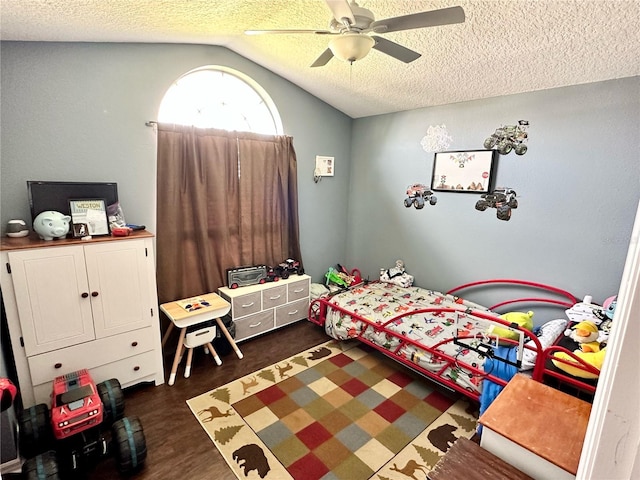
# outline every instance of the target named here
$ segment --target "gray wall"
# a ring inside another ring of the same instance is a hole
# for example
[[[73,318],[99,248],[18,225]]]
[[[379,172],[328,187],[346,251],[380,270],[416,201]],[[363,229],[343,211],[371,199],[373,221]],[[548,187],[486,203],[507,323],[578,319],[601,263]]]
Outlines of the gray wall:
[[[2,229],[9,218],[28,218],[26,180],[117,181],[127,221],[145,224],[155,232],[155,133],[143,123],[156,117],[161,99],[171,83],[186,71],[205,65],[225,65],[251,76],[271,95],[282,116],[285,134],[293,136],[299,163],[299,198],[303,260],[314,281],[321,281],[326,268],[338,262],[361,269],[364,276],[377,277],[379,268],[390,266],[401,257],[419,285],[445,290],[462,282],[491,277],[524,278],[553,283],[581,296],[591,293],[598,302],[617,291],[635,210],[640,196],[640,136],[640,81],[639,77],[430,108],[353,120],[269,71],[221,47],[183,45],[102,44],[74,44],[3,42],[0,46],[1,76],[1,175],[0,192]],[[498,160],[497,184],[517,189],[521,203],[509,222],[497,221],[494,209],[479,213],[473,208],[478,195],[440,192],[438,204],[419,211],[403,207],[404,190],[410,183],[430,181],[433,153],[424,151],[419,143],[430,125],[445,124],[453,138],[452,150],[481,148],[484,138],[499,126],[521,119],[530,120],[529,152],[521,157],[512,153]],[[312,179],[315,155],[336,156],[336,176],[315,184]]]
[[[373,278],[378,275],[380,267],[391,267],[397,258],[403,259],[419,285],[444,290],[464,282],[487,278],[518,278],[551,283],[569,290],[580,297],[590,293],[598,303],[617,292],[640,194],[640,77],[624,79],[409,111],[354,120],[349,211],[348,261]],[[497,220],[494,208],[480,213],[473,208],[479,195],[439,192],[437,205],[418,210],[403,206],[404,190],[411,183],[430,183],[433,155],[424,151],[419,143],[430,125],[446,125],[453,139],[450,150],[482,149],[483,140],[500,125],[514,123],[520,119],[530,120],[528,151],[523,157],[512,153],[499,157],[496,186],[509,186],[518,192],[520,205],[509,222]]]
[[[126,219],[130,223],[145,224],[150,231],[156,232],[156,137],[153,129],[145,126],[146,121],[156,119],[161,100],[172,82],[191,69],[208,65],[222,65],[241,71],[256,80],[272,97],[282,118],[285,134],[293,137],[298,160],[299,202],[303,259],[308,272],[319,279],[330,264],[345,257],[346,239],[346,205],[348,190],[351,119],[280,77],[224,48],[192,45],[104,44],[81,44],[2,42],[0,46],[1,72],[1,221],[3,234],[9,219],[22,218],[30,221],[26,180],[73,181],[114,181],[118,183],[119,195]],[[339,175],[316,185],[312,180],[316,154],[334,156],[339,166]]]

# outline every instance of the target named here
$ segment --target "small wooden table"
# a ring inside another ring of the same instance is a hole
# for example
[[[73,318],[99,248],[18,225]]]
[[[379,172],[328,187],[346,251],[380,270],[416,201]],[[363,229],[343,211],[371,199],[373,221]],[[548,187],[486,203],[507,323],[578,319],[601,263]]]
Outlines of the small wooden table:
[[[215,293],[209,293],[192,298],[200,299],[209,305],[192,311],[187,310],[179,304],[191,299],[179,300],[162,304],[160,308],[172,322],[162,340],[163,346],[174,326],[180,329],[180,335],[168,383],[170,386],[174,384],[177,370],[185,349],[188,349],[187,364],[185,371],[185,378],[189,378],[193,349],[198,344],[188,344],[185,340],[187,328],[211,320],[215,319],[218,326],[227,339],[239,358],[243,358],[242,354],[220,318],[230,311],[231,305]],[[222,363],[209,340],[199,345],[206,345],[218,366]]]

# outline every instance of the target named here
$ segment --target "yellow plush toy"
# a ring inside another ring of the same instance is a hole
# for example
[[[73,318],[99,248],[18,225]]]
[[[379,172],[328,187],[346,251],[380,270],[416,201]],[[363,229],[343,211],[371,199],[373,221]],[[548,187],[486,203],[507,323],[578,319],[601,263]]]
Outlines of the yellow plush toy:
[[[552,356],[555,358],[560,358],[568,361],[577,366],[577,367],[552,359],[553,364],[558,368],[574,376],[589,379],[597,379],[599,375],[577,368],[581,365],[567,354],[563,352],[557,352]],[[606,349],[606,347],[601,350],[594,352],[583,352],[579,350],[575,350],[574,353],[577,357],[601,371],[604,360]]]
[[[533,322],[532,318],[534,314],[533,310],[526,312],[511,312],[501,315],[500,318],[511,324],[516,324],[521,327],[530,330],[533,328]],[[518,333],[507,328],[495,325],[491,325],[488,330],[489,334],[498,336],[507,339],[516,340],[520,337]]]
[[[593,321],[581,321],[572,328],[569,334],[570,337],[579,344],[580,351],[587,353],[588,352],[598,352],[600,349],[600,343],[598,342],[599,332],[598,328]]]

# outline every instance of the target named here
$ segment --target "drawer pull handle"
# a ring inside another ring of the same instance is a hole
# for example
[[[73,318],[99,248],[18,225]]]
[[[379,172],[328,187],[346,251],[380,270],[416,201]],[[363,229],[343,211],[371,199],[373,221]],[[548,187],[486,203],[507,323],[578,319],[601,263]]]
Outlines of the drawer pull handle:
[[[281,298],[282,295],[279,295],[275,296],[269,297],[270,300],[276,300],[280,298]]]
[[[298,310],[295,310],[290,312],[289,311],[288,315],[294,315],[298,313]]]
[[[261,322],[259,322],[255,324],[250,324],[249,327],[251,328],[255,328],[260,326],[261,324]]]
[[[62,363],[56,363],[54,366],[55,369],[60,369],[62,367]]]
[[[301,289],[294,289],[294,293],[300,293],[304,291],[304,288],[299,288]]]
[[[88,298],[89,294],[87,292],[83,292],[81,295],[82,298]]]
[[[252,302],[248,304],[244,304],[243,303],[242,308],[247,308],[252,306],[256,303],[254,302]]]
[[[140,366],[136,366],[132,369],[137,372],[138,371],[140,370]]]
[[[138,342],[136,341],[132,342],[131,345],[132,347],[136,347],[138,346]]]
[[[96,291],[93,291],[91,294],[92,297],[96,297],[100,294]]]

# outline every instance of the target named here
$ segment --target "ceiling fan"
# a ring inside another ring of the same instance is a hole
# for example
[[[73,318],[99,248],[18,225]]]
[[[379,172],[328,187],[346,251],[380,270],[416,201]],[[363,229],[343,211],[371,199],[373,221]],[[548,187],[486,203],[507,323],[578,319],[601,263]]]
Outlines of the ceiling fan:
[[[315,61],[310,67],[317,67],[324,66],[335,56],[342,60],[352,63],[365,57],[372,48],[386,54],[403,62],[409,63],[419,58],[421,54],[392,41],[379,36],[379,34],[421,28],[461,23],[465,22],[465,14],[463,9],[458,6],[395,17],[376,21],[373,12],[358,5],[356,1],[342,0],[325,0],[333,15],[327,30],[246,30],[245,34],[253,35],[264,34],[303,34],[307,33],[333,36],[328,47]]]

